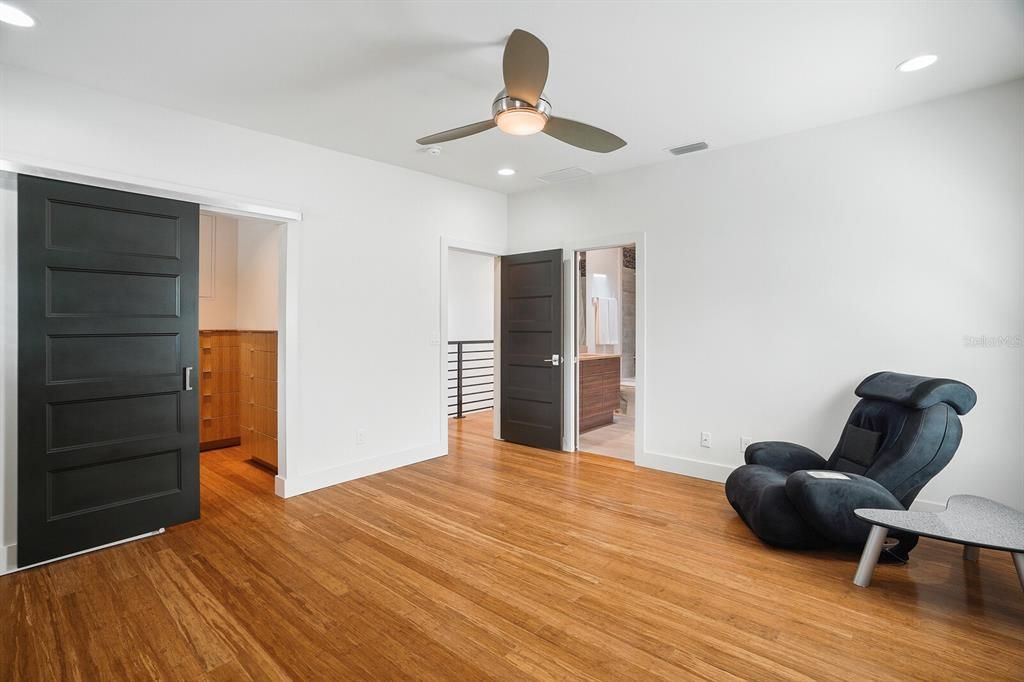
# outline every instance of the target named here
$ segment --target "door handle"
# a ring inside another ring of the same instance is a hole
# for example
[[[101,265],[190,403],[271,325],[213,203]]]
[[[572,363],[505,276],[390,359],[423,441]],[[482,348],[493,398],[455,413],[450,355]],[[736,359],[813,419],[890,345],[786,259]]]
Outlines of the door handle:
[[[552,354],[551,359],[544,359],[543,362],[552,364],[554,366],[560,366],[560,356],[557,354]]]
[[[193,391],[192,380],[192,372],[193,368],[190,366],[184,368],[183,372],[184,378],[184,391]]]

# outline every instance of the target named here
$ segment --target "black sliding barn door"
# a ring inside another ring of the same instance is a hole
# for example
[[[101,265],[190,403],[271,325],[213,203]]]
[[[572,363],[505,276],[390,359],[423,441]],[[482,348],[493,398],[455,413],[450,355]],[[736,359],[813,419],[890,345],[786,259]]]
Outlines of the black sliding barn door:
[[[562,371],[561,363],[562,339],[562,250],[554,250],[501,257],[500,310],[501,319],[500,368],[501,397],[500,404],[501,436],[503,440],[548,449],[562,449]]]
[[[19,318],[18,563],[22,567],[199,517],[198,400],[187,384],[198,355],[198,205],[22,175],[18,179]]]

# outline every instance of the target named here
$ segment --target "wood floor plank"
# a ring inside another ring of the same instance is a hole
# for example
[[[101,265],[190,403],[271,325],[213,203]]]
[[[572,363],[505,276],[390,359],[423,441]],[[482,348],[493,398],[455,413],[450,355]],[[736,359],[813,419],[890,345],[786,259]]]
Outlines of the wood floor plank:
[[[856,550],[793,552],[768,548],[753,537],[725,501],[722,485],[637,467],[606,457],[535,450],[492,440],[489,412],[451,422],[450,455],[283,501],[273,494],[273,475],[251,465],[237,447],[202,454],[201,519],[150,538],[0,578],[0,658],[4,680],[433,680],[936,679],[1020,680],[1024,662],[1024,600],[1007,554],[983,550],[980,562],[964,562],[954,546],[924,538],[906,566],[879,565],[871,589],[852,586]]]

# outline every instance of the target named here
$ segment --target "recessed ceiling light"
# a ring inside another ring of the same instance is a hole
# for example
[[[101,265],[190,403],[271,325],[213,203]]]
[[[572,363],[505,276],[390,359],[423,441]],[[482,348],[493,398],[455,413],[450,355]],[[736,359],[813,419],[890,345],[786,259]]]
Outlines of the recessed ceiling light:
[[[497,171],[497,173],[502,176],[512,176],[517,172],[511,168],[502,168]]]
[[[6,23],[18,27],[29,28],[35,26],[35,21],[30,15],[19,9],[6,3],[0,2],[0,22]]]
[[[897,66],[897,70],[901,72],[911,72],[920,70],[928,67],[932,65],[938,60],[938,55],[920,55],[909,59],[901,63]]]

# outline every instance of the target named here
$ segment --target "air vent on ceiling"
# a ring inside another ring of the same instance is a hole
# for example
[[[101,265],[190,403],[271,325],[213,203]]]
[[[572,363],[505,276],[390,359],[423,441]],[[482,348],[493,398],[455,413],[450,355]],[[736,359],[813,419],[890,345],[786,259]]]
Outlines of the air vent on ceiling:
[[[668,149],[670,153],[677,156],[708,149],[708,145],[705,141],[681,146]]]
[[[579,167],[570,167],[564,169],[553,171],[537,177],[537,179],[543,182],[551,184],[560,183],[579,179],[593,175],[588,171]]]

